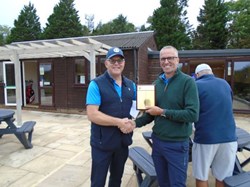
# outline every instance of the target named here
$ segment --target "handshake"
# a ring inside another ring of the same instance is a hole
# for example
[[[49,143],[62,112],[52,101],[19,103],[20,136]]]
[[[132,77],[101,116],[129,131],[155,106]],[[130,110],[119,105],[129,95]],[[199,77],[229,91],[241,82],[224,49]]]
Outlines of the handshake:
[[[124,119],[120,119],[120,121],[118,125],[117,125],[120,130],[125,134],[131,133],[135,128],[136,126],[135,121],[132,120],[127,118],[122,118]]]

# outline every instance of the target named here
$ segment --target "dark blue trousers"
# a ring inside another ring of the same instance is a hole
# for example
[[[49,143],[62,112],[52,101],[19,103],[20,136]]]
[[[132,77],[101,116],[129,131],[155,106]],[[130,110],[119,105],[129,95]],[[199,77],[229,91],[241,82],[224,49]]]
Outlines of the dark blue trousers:
[[[99,149],[92,146],[91,152],[92,156],[92,160],[91,179],[91,187],[104,187],[105,185],[108,170],[110,171],[109,182],[109,187],[120,187],[121,183],[121,179],[123,175],[125,163],[128,157],[128,149],[127,145],[126,147],[121,146],[121,147],[113,151],[104,151]]]
[[[174,142],[170,141],[163,141],[159,139],[153,135],[152,138],[153,143],[152,150],[152,156],[154,163],[157,175],[157,179],[160,187],[186,187],[187,172],[188,164],[189,141]]]

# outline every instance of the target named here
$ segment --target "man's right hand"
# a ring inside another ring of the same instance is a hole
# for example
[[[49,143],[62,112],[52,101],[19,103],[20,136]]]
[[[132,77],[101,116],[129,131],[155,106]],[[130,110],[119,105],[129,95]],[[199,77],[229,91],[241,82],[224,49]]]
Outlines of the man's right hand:
[[[135,122],[132,120],[127,119],[129,118],[123,118],[122,120],[121,118],[121,123],[119,123],[118,127],[123,133],[128,134],[126,133],[131,133],[133,131],[136,126],[135,127]]]

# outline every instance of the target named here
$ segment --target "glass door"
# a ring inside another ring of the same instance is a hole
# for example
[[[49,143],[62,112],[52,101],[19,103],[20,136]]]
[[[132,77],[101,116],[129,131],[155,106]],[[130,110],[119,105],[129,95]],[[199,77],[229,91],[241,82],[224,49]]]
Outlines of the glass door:
[[[40,102],[40,106],[54,106],[54,90],[53,73],[53,68],[51,63],[40,63],[39,66],[39,91],[40,99],[39,97]]]
[[[15,106],[16,104],[16,93],[15,76],[15,70],[14,63],[12,62],[3,62],[3,75],[5,87],[4,86],[4,91],[5,105],[10,106]]]

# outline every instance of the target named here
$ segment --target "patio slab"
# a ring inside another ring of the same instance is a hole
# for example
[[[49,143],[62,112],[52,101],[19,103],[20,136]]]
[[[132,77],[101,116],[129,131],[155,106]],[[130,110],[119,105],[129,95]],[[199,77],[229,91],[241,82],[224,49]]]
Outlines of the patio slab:
[[[24,110],[22,112],[22,121],[35,120],[36,122],[32,139],[33,149],[25,149],[20,143],[14,135],[4,135],[0,140],[0,186],[3,187],[50,187],[90,187],[90,181],[91,159],[89,140],[90,134],[90,123],[87,119],[87,115],[43,112]],[[135,174],[133,170],[132,162],[128,159],[126,164],[122,183],[122,187],[136,187],[137,183]],[[147,126],[134,130],[133,142],[133,146],[141,146],[150,152],[151,149],[142,136],[142,132],[151,130],[152,124]],[[250,132],[250,116],[236,115],[235,118],[238,126]],[[187,186],[191,187],[195,186],[195,181],[191,174],[193,164],[189,163]],[[237,153],[241,161],[250,156],[249,150]],[[210,176],[209,181],[210,185],[214,187],[214,179]],[[250,172],[250,163],[243,168]]]

